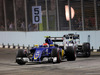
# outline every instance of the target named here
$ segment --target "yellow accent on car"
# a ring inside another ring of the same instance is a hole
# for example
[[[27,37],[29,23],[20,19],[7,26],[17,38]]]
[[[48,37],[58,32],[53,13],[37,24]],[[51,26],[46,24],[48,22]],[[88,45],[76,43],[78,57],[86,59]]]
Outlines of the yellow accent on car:
[[[46,38],[50,38],[50,36],[43,36]]]
[[[54,46],[54,44],[50,44],[50,46]]]
[[[35,46],[34,44],[34,47],[38,47],[40,46],[36,44]]]
[[[39,57],[40,53],[36,58],[34,53],[34,55],[34,58],[35,60]]]
[[[62,58],[64,55],[64,50],[62,48]]]

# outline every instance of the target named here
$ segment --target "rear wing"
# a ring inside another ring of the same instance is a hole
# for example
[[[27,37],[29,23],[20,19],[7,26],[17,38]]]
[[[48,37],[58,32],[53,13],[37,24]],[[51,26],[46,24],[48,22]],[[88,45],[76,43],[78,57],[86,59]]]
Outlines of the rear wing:
[[[63,37],[47,37],[54,42],[63,42]]]
[[[80,37],[77,33],[75,36],[74,34],[74,39],[80,39]]]
[[[81,38],[79,36],[79,34],[67,34],[69,35],[65,35],[63,36],[67,39],[73,39],[73,40]]]
[[[45,36],[45,38],[48,38],[54,42],[63,42],[64,38],[68,39],[72,39],[75,40],[80,38],[79,35],[80,34],[67,34],[69,35],[65,35],[62,37],[55,37]]]

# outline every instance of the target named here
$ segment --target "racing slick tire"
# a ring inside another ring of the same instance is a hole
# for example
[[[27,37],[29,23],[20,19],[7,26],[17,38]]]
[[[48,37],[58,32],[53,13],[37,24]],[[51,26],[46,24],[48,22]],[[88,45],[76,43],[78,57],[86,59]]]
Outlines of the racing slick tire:
[[[83,56],[86,57],[90,57],[91,53],[90,50],[90,43],[83,43],[82,50],[83,48],[83,54],[84,52]]]
[[[23,65],[27,62],[23,60],[24,57],[28,57],[27,56],[24,52],[24,50],[18,50],[16,57],[16,63],[20,65]]]
[[[65,54],[67,58],[67,61],[75,61],[76,59],[76,50],[71,46],[67,47],[67,48],[65,52],[67,53]]]
[[[56,63],[60,63],[61,61],[61,56],[60,49],[58,52],[56,48],[54,48],[53,50],[52,48],[51,57],[57,57],[57,59]],[[54,61],[53,63],[55,63]]]

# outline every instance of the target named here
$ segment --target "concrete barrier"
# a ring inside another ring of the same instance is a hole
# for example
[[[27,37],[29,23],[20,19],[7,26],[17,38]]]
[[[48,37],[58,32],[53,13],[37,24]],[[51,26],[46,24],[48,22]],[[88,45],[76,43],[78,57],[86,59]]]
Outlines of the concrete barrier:
[[[18,45],[14,45],[13,43],[13,45],[9,45],[8,43],[8,45],[0,44],[0,48],[4,48],[17,49],[30,49],[34,47],[29,46],[31,45],[26,46],[22,45],[24,46],[19,46],[19,43]],[[100,52],[100,49],[91,49],[91,52]],[[33,46],[34,46],[34,45],[33,44]]]
[[[24,46],[15,45],[14,44],[12,45],[11,45],[7,44],[9,45],[0,44],[0,48],[4,48],[17,49],[31,49],[33,47],[30,47],[29,45],[27,46],[22,45]]]

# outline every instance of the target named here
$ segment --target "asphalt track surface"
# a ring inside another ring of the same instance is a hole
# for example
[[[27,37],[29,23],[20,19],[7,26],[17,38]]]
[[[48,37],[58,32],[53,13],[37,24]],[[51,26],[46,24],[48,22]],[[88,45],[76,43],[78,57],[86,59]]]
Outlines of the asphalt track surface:
[[[76,61],[69,61],[65,60],[63,61],[59,64],[54,64],[46,62],[42,62],[41,64],[39,63],[28,63],[25,65],[17,65],[19,64],[15,63],[16,51],[18,50],[12,49],[0,49],[0,75],[100,75],[100,53],[92,53],[92,56],[88,58],[77,58]]]

